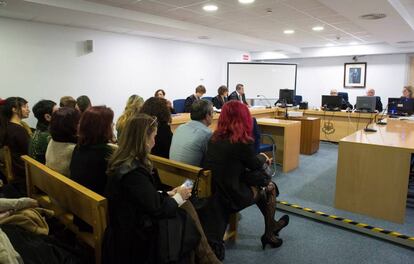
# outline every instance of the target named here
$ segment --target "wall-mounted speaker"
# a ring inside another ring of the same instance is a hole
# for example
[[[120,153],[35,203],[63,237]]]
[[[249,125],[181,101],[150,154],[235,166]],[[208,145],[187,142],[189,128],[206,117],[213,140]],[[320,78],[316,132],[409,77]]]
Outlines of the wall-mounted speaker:
[[[93,44],[93,40],[86,40],[85,43],[85,49],[87,53],[89,53],[93,52],[94,49]]]

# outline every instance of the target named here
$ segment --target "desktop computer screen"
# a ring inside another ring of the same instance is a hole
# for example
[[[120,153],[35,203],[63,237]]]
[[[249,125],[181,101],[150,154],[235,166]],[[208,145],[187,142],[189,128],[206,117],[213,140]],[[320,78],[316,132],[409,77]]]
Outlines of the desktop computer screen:
[[[322,107],[324,110],[335,111],[340,111],[342,103],[342,97],[338,96],[322,95]]]
[[[279,100],[277,100],[281,103],[289,104],[293,104],[294,100],[294,90],[288,89],[280,89],[279,92]]]
[[[414,112],[414,99],[410,98],[388,98],[388,111],[387,111],[389,115],[394,115],[405,116],[412,115]]]
[[[374,113],[376,108],[376,100],[377,100],[375,96],[357,96],[356,105],[356,111],[363,112]]]

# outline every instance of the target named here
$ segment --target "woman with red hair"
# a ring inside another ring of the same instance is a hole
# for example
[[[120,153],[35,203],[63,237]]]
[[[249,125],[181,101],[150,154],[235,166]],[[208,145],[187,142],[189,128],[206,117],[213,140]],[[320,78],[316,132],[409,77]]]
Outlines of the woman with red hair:
[[[253,145],[254,141],[252,133],[253,127],[253,121],[247,106],[237,101],[230,101],[223,106],[218,123],[218,125],[208,145],[206,161],[207,159],[206,167],[212,170],[213,179],[213,188],[214,192],[210,208],[214,214],[206,213],[205,231],[214,249],[218,249],[215,243],[222,241],[229,215],[249,206],[256,203],[264,216],[265,224],[265,231],[261,238],[263,250],[267,244],[274,248],[282,245],[282,240],[277,237],[280,230],[288,224],[289,220],[287,215],[283,216],[279,221],[274,220],[276,205],[277,187],[263,171],[265,164],[270,164],[271,160],[263,153],[256,155]],[[216,219],[222,219],[220,224]]]

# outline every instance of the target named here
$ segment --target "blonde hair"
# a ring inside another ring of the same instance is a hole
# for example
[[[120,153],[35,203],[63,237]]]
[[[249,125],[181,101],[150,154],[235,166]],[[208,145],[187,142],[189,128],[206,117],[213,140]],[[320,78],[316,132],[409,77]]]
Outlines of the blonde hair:
[[[120,136],[119,134],[122,129],[124,128],[126,120],[130,117],[138,113],[139,113],[140,110],[144,102],[143,98],[137,95],[131,95],[128,100],[126,104],[126,106],[123,113],[118,119],[116,124],[116,128],[118,132],[118,137]]]
[[[149,137],[158,127],[157,119],[145,114],[138,114],[127,118],[124,129],[123,134],[118,143],[118,148],[109,159],[107,175],[115,174],[121,166],[125,166],[129,170],[133,168],[134,161],[138,161],[143,166],[150,172],[152,171],[152,164],[148,158],[150,151],[148,144]]]

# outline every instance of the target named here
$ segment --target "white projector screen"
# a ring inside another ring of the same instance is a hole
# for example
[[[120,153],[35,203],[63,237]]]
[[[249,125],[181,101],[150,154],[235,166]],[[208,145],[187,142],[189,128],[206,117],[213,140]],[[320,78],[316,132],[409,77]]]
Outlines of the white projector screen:
[[[263,95],[269,99],[278,99],[280,89],[291,89],[296,90],[296,82],[297,64],[287,64],[265,63],[242,63],[228,62],[227,67],[227,85],[230,93],[235,90],[236,85],[240,83],[244,85],[245,89],[246,98],[257,98],[257,95]]]

